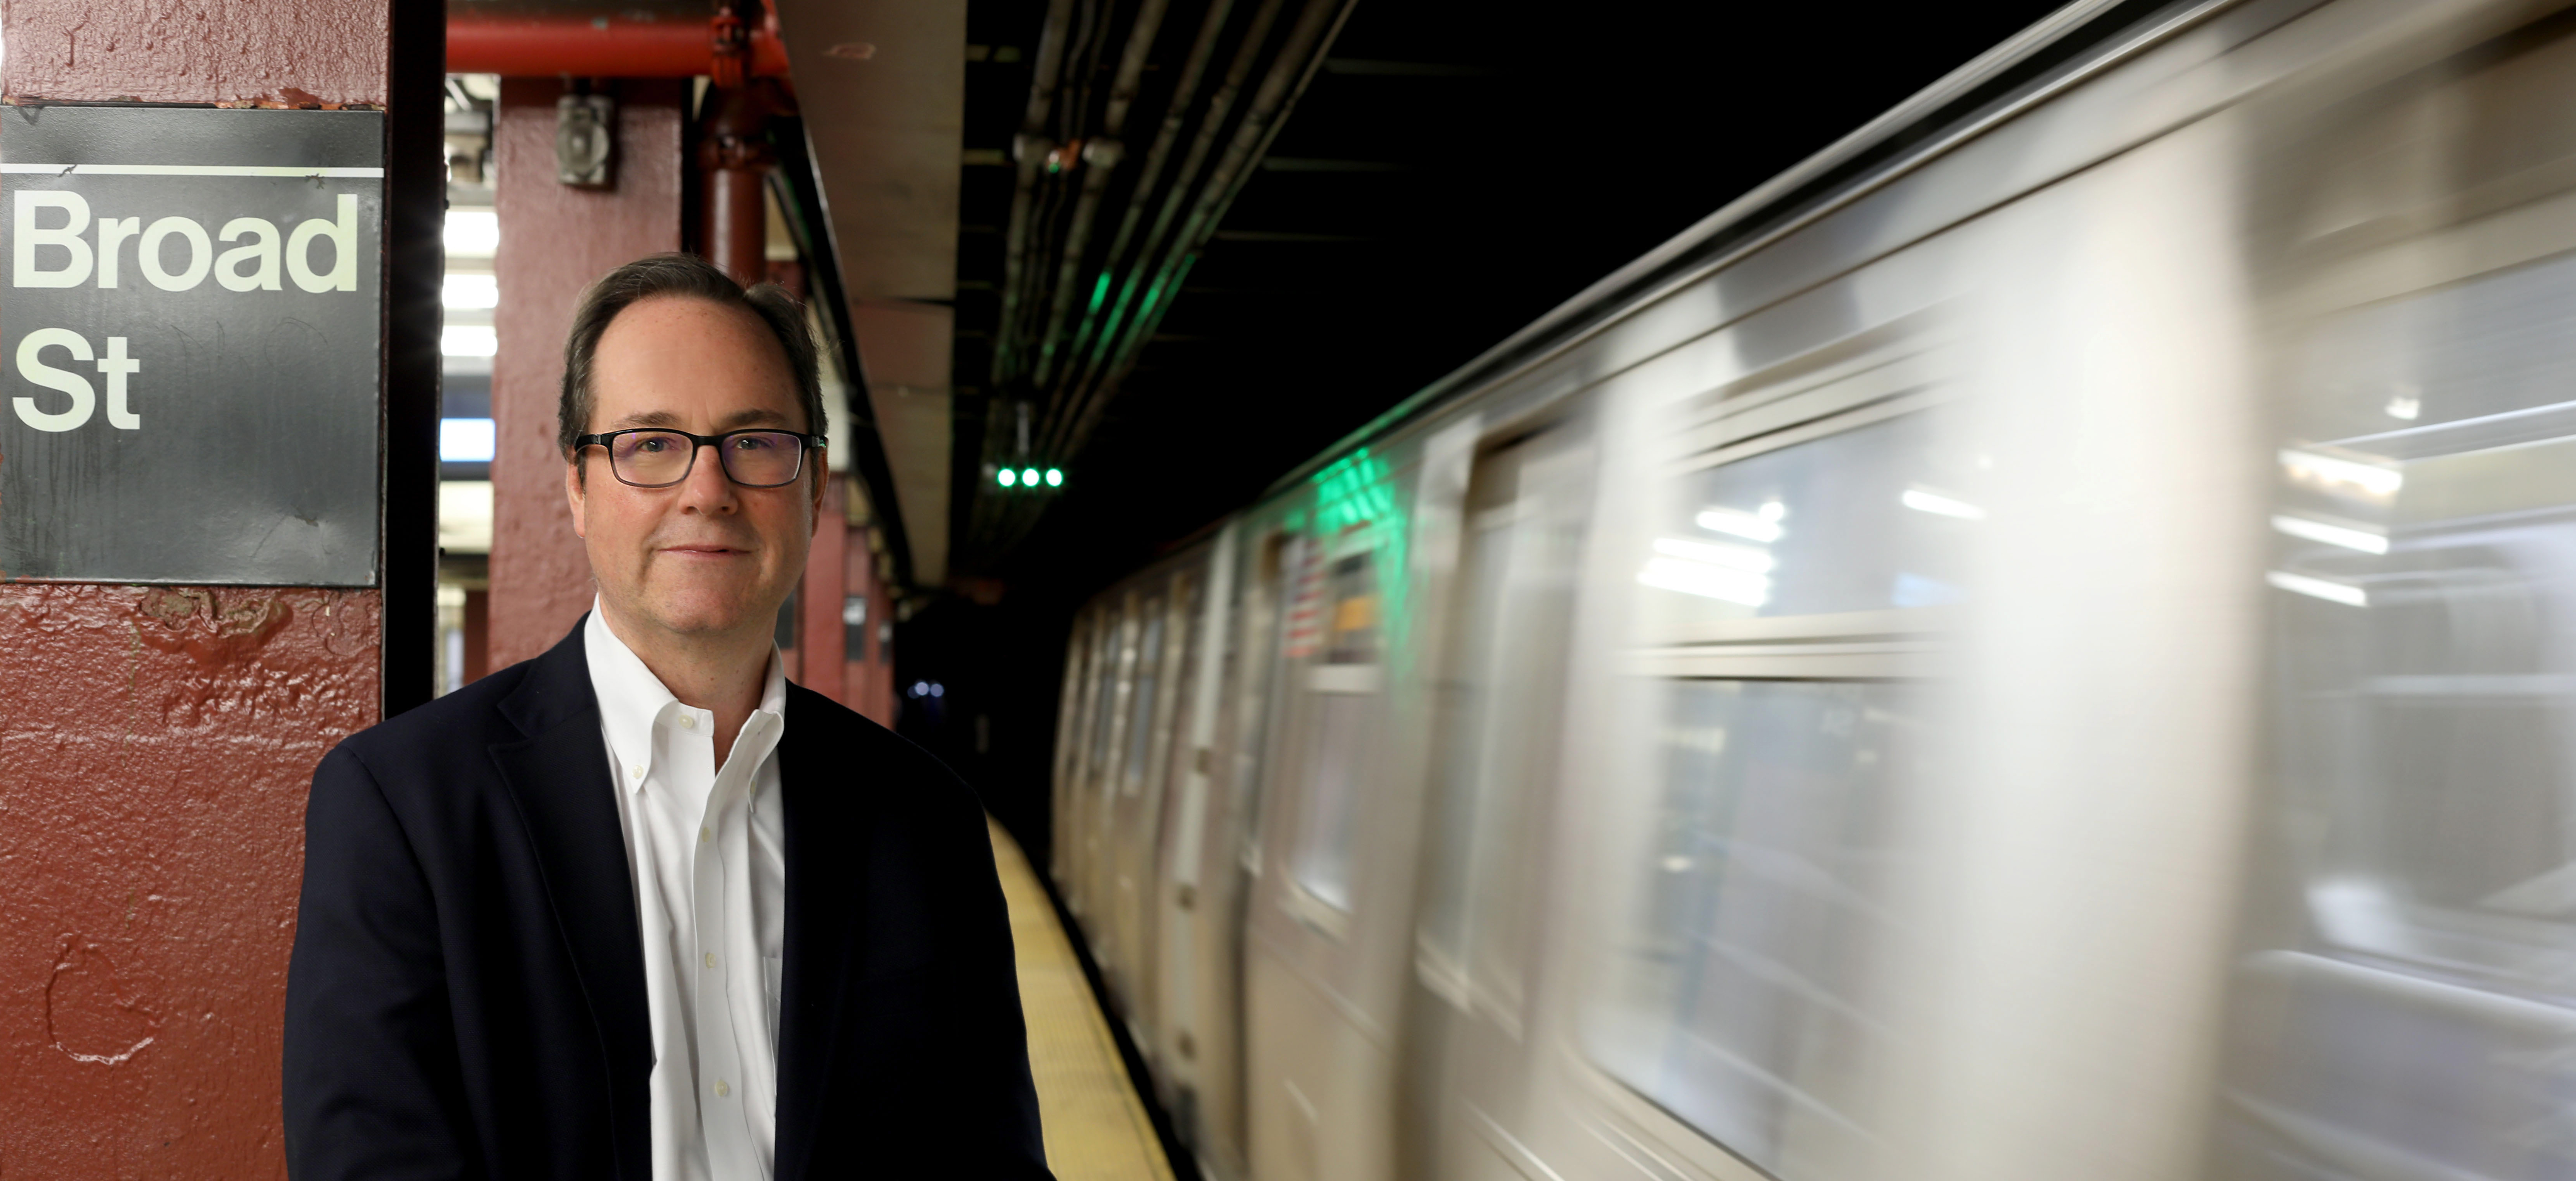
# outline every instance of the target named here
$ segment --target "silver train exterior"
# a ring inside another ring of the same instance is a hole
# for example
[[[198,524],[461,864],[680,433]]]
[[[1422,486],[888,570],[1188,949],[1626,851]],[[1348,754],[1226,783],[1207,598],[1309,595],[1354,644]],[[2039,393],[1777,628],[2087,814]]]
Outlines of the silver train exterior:
[[[2258,0],[2068,8],[1613,277],[1284,480],[1206,539],[1102,593],[1078,618],[1063,682],[1052,866],[1161,1093],[1207,1173],[1225,1181],[1701,1179],[2545,1179],[2576,1174],[2576,14],[2495,0]]]

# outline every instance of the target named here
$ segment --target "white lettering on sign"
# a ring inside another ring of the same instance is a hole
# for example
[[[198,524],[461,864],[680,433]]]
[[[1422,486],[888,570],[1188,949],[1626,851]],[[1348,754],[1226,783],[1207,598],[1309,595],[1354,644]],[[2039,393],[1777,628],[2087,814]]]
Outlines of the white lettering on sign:
[[[127,378],[141,369],[141,362],[127,355],[128,337],[108,336],[105,357],[96,357],[89,341],[78,333],[65,328],[42,328],[27,333],[16,350],[15,363],[18,374],[30,383],[69,395],[70,404],[65,410],[48,412],[39,408],[34,397],[16,396],[11,401],[19,419],[39,431],[66,432],[86,425],[96,408],[97,394],[90,382],[79,373],[47,364],[42,357],[47,348],[63,348],[77,361],[92,361],[107,380],[107,420],[112,428],[131,431],[141,427],[140,416],[129,407]]]
[[[140,240],[138,260],[147,280],[160,289],[171,291],[186,291],[200,283],[212,265],[212,245],[203,227],[191,219],[173,216],[158,219],[145,229]],[[187,262],[179,273],[173,274],[164,268],[164,243],[172,235],[182,236],[188,247]]]
[[[92,248],[79,237],[91,219],[86,200],[76,193],[53,191],[19,192],[13,228],[12,270],[13,286],[47,288],[77,286],[88,278],[92,269]],[[37,251],[44,246],[67,251],[69,260],[58,270],[40,269]],[[39,212],[50,209],[64,211],[67,220],[63,226],[48,228],[37,225]]]
[[[262,218],[242,217],[226,221],[220,232],[221,242],[249,241],[216,256],[213,237],[196,220],[178,216],[160,217],[138,231],[140,216],[96,218],[95,245],[83,238],[94,222],[84,196],[70,191],[24,190],[17,192],[11,227],[11,286],[68,289],[95,280],[98,288],[118,287],[123,244],[135,241],[135,259],[147,281],[164,291],[190,291],[213,272],[221,286],[230,291],[282,290],[279,268],[304,292],[356,291],[358,248],[357,196],[337,194],[333,219],[305,219],[281,240],[278,225]],[[178,271],[168,269],[164,250],[176,236],[185,257]],[[326,242],[331,252],[327,269],[315,268],[314,250]],[[46,226],[50,211],[60,211],[62,224]]]

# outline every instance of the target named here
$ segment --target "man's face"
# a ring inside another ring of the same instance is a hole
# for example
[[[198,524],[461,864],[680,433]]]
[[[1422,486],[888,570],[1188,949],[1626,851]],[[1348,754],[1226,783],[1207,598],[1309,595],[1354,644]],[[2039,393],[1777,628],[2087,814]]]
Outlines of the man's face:
[[[577,532],[583,537],[602,599],[616,621],[688,636],[766,629],[803,571],[822,497],[821,454],[808,454],[798,481],[776,488],[742,488],[727,477],[712,448],[700,448],[686,480],[666,488],[637,488],[616,479],[604,447],[583,448],[567,471],[567,492]],[[707,436],[750,427],[810,431],[784,352],[760,320],[748,311],[685,296],[642,300],[619,313],[600,338],[594,355],[592,411],[584,434],[638,427],[665,427]]]

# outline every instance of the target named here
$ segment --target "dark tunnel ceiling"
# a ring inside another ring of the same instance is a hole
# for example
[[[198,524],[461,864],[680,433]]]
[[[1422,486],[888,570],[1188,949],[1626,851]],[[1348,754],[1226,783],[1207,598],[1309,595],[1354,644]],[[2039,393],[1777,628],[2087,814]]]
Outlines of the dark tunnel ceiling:
[[[1063,457],[1068,485],[1022,528],[998,531],[971,506],[992,495],[985,430],[1016,430],[990,382],[1015,174],[1007,160],[1026,108],[1045,0],[979,0],[969,13],[969,56],[957,304],[957,570],[999,579],[1011,596],[1079,597],[1245,502],[1285,471],[1613,270],[2048,13],[2054,4],[1799,6],[1609,2],[1528,7],[1359,1],[1303,94],[1079,452]],[[1143,115],[1162,71],[1175,71],[1189,38],[1165,35],[1145,69]],[[1178,0],[1165,26],[1195,26],[1205,5]],[[1129,122],[1130,168],[1150,134]]]

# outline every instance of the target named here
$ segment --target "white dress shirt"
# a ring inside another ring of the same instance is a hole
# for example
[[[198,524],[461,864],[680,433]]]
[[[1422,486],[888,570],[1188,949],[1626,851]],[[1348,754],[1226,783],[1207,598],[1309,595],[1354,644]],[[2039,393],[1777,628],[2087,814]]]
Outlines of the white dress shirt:
[[[784,876],[783,812],[777,749],[784,727],[785,680],[775,648],[770,657],[760,706],[744,724],[721,768],[714,763],[715,715],[680,703],[608,626],[595,603],[585,628],[585,650],[600,713],[637,906],[654,1062],[648,1085],[652,1177],[659,1181],[767,1181],[772,1176],[776,1117],[776,1043],[783,946]]]

